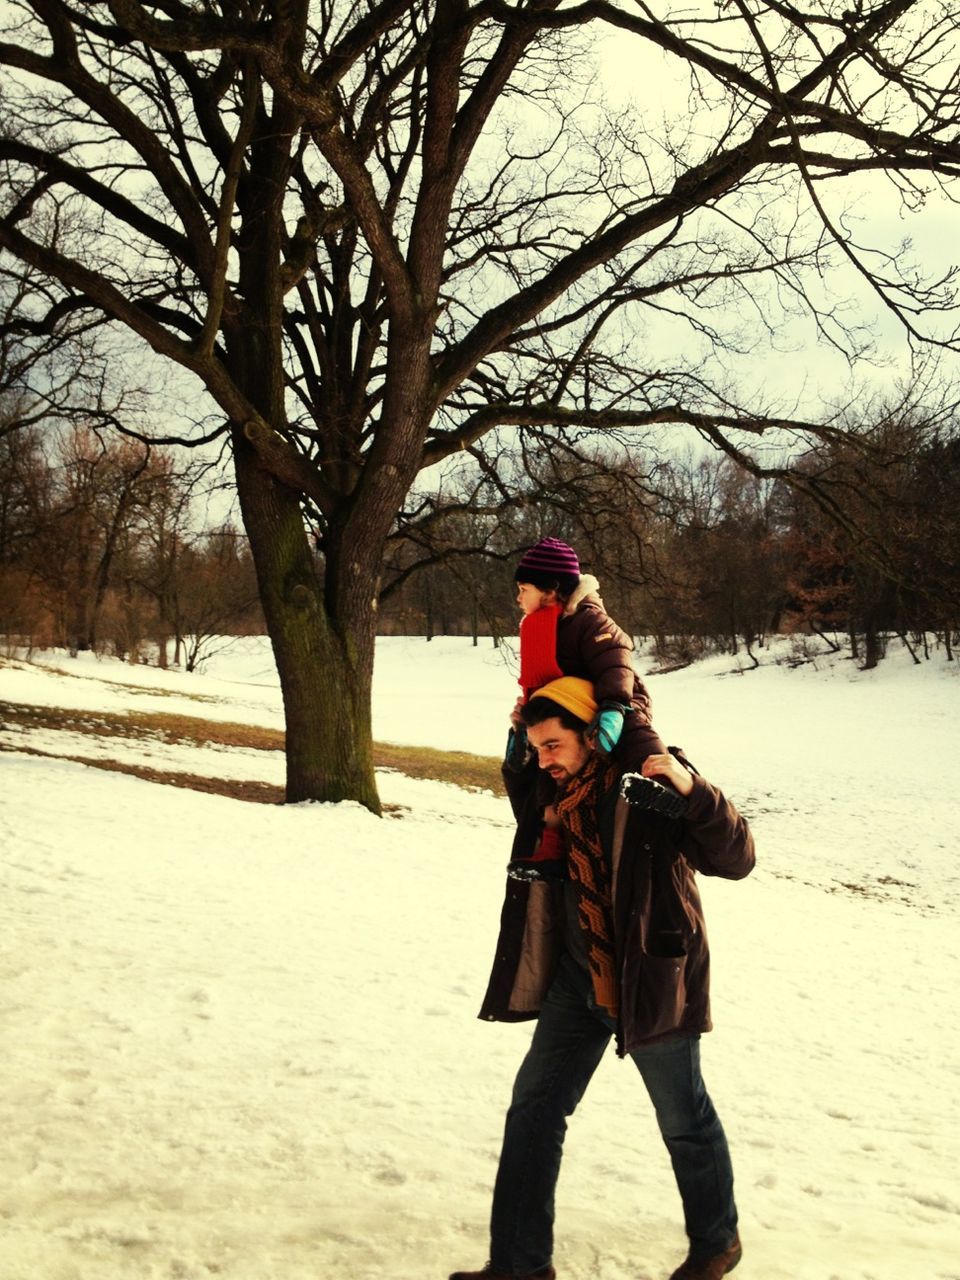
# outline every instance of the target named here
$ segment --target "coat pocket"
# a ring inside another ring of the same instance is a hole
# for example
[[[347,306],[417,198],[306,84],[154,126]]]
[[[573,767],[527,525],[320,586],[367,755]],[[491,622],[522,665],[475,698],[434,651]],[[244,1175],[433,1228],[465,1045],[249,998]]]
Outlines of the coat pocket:
[[[635,1032],[641,1039],[654,1038],[668,1033],[678,1028],[682,1022],[687,1002],[685,954],[659,955],[644,953],[641,958],[640,970],[628,1000],[631,1005]]]

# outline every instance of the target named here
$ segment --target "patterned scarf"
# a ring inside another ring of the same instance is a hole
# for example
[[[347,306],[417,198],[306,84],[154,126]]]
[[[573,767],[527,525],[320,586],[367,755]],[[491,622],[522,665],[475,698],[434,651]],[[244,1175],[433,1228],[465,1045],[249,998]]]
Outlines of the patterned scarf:
[[[556,642],[557,622],[563,608],[559,604],[543,606],[520,620],[520,670],[519,683],[523,690],[523,701],[527,701],[531,692],[564,675],[556,660]]]
[[[609,761],[594,753],[580,772],[573,777],[556,805],[558,816],[568,835],[568,871],[575,888],[579,921],[586,943],[596,1002],[615,1017],[618,1006],[618,985],[615,952],[610,871],[602,850],[597,818],[599,802],[603,794],[613,785],[618,770]]]

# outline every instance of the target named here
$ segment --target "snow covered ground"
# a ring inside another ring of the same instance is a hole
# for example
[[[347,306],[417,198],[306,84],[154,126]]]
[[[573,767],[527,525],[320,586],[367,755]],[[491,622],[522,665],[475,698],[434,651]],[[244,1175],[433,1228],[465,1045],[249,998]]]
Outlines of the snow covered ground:
[[[511,831],[506,801],[384,772],[381,794],[401,809],[381,821],[354,805],[273,807],[193,793],[28,753],[105,754],[208,775],[282,780],[278,753],[169,747],[4,725],[3,701],[100,711],[155,709],[279,727],[279,695],[267,648],[247,640],[194,676],[52,654],[0,666],[0,1094],[0,1279],[5,1280],[375,1280],[433,1280],[486,1259],[486,1223],[504,1108],[531,1026],[481,1024],[475,1017],[492,958]],[[705,1075],[731,1138],[744,1240],[743,1280],[958,1280],[960,1269],[960,1036],[957,1025],[960,882],[960,676],[940,655],[920,668],[898,653],[869,674],[835,658],[795,669],[771,663],[741,675],[730,658],[650,680],[657,727],[743,808],[757,834],[758,870],[744,883],[702,883],[714,958],[714,1032],[704,1040]],[[571,1126],[558,1199],[557,1265],[561,1280],[662,1280],[685,1254],[678,1198],[639,1078],[610,1051]],[[502,652],[466,641],[389,639],[378,646],[374,730],[380,739],[499,754],[516,680]]]

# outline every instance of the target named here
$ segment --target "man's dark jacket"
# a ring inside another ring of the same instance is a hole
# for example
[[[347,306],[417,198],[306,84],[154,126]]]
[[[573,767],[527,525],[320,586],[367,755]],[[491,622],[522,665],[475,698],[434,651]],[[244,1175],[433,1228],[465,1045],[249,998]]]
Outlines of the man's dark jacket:
[[[612,866],[614,924],[620,986],[617,1050],[622,1056],[651,1041],[710,1031],[709,956],[703,913],[694,872],[739,880],[749,874],[755,863],[753,839],[746,822],[716,787],[695,774],[686,816],[681,820],[668,819],[631,806],[619,797],[619,775],[599,801],[601,843]],[[496,955],[480,1017],[489,1020],[517,1021],[536,1017],[554,974],[563,944],[564,889],[561,882],[508,880]],[[514,855],[532,850],[539,832],[547,778],[532,761],[519,771],[504,767],[504,777],[518,823]]]

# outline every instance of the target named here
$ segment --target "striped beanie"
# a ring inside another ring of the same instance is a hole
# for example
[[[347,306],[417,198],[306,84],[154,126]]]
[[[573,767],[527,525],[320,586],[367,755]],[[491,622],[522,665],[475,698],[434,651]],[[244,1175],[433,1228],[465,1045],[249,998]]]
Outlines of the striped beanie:
[[[555,538],[545,538],[526,551],[520,561],[515,574],[515,581],[523,583],[528,583],[542,590],[556,589],[561,596],[567,596],[576,588],[580,579],[580,564],[576,553],[571,546]]]

